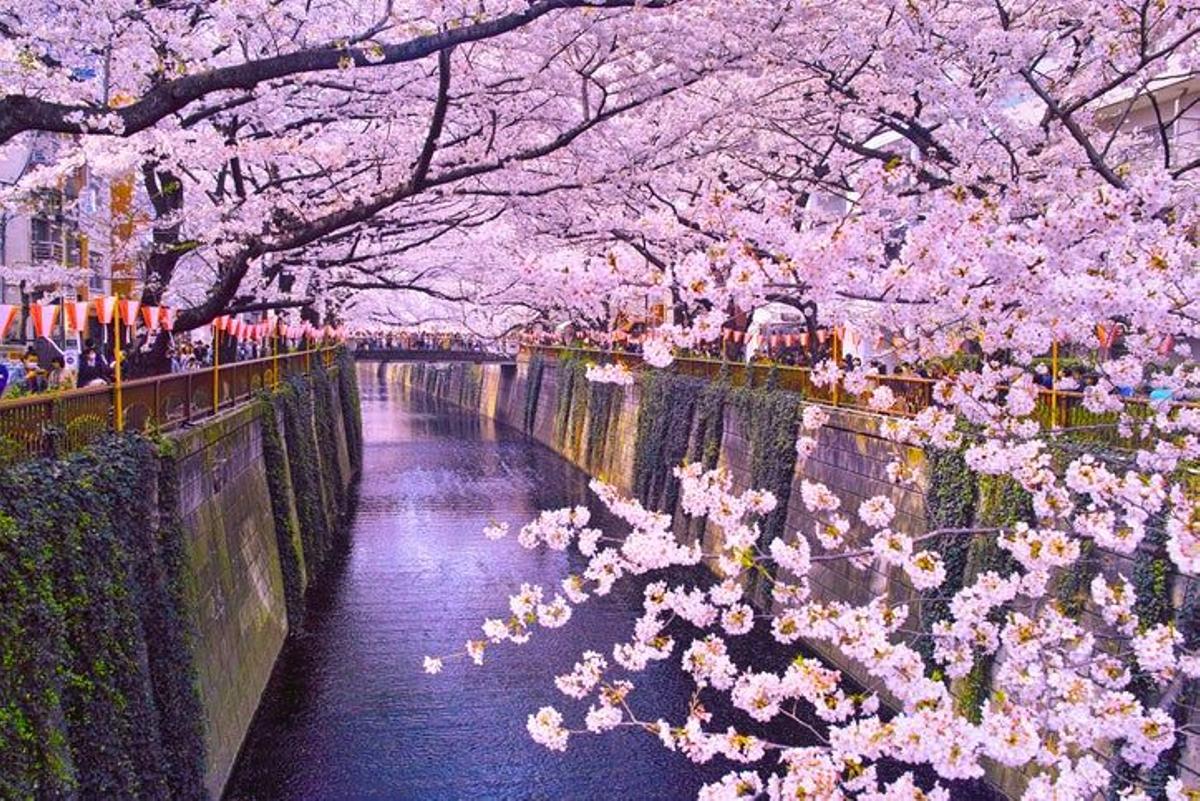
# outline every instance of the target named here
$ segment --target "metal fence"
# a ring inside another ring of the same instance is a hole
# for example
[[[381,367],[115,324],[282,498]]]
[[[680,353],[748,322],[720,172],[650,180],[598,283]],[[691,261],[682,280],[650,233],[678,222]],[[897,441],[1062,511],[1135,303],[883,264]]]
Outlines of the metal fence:
[[[256,392],[273,386],[287,376],[307,373],[318,360],[331,367],[337,348],[324,348],[223,365],[217,368],[164,375],[122,382],[120,395],[124,430],[140,432],[163,431],[212,415],[216,398],[216,410],[229,408],[252,397]],[[47,392],[0,402],[0,462],[40,456],[60,455],[83,447],[101,435],[116,429],[117,389],[112,383],[102,386]]]
[[[675,359],[670,369],[680,374],[715,380],[725,380],[735,387],[762,387],[771,382],[778,388],[798,392],[806,399],[832,406],[880,414],[880,410],[868,406],[866,398],[846,392],[843,386],[818,386],[813,382],[811,368],[767,363],[746,363],[707,358],[686,357]],[[1126,446],[1136,444],[1137,434],[1118,430],[1119,415],[1115,413],[1093,413],[1084,406],[1082,392],[1042,389],[1039,395],[1033,416],[1044,428],[1070,430],[1073,438]],[[874,376],[869,382],[871,387],[887,386],[895,396],[894,405],[881,413],[894,416],[911,417],[935,404],[933,389],[937,380],[913,375]],[[616,362],[635,370],[645,365],[640,355],[618,351],[552,346],[526,345],[528,351],[555,358],[566,355],[603,362]],[[1125,400],[1125,411],[1136,420],[1152,418],[1154,408],[1144,399],[1130,398]]]

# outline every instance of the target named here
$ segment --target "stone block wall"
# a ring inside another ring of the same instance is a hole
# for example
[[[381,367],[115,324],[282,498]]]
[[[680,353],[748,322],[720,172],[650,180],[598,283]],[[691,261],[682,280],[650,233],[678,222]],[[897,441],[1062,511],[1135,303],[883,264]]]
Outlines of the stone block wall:
[[[204,718],[208,767],[206,783],[211,796],[219,797],[288,631],[283,584],[262,446],[262,415],[251,405],[176,438],[180,499],[179,515],[184,531],[190,578],[188,597],[195,635],[194,657]]]

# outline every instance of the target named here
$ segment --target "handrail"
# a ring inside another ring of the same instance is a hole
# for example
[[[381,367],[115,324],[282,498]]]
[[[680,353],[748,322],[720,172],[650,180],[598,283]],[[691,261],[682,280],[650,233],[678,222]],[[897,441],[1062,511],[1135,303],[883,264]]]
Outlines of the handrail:
[[[330,367],[338,348],[328,347],[227,364],[211,368],[122,381],[121,401],[125,430],[142,432],[168,430],[204,418],[252,397],[256,391],[276,385],[283,376],[309,373],[314,356]],[[112,384],[43,393],[0,401],[0,462],[66,453],[82,448],[106,432],[115,430],[116,387]],[[217,389],[218,403],[214,409],[214,382]]]
[[[681,374],[713,379],[726,369],[732,386],[764,386],[772,371],[776,372],[775,385],[780,388],[799,392],[807,399],[830,406],[888,416],[911,417],[934,405],[933,388],[938,380],[919,376],[877,376],[870,379],[872,386],[889,386],[897,398],[891,409],[881,411],[870,406],[859,397],[847,393],[844,387],[820,387],[811,381],[811,367],[765,363],[746,363],[703,357],[675,357],[671,367]],[[1096,413],[1085,408],[1082,391],[1040,389],[1033,416],[1046,428],[1074,429],[1072,437],[1126,445],[1130,444],[1130,439],[1113,430],[1120,417],[1114,413]],[[645,366],[641,354],[591,348],[522,344],[524,350],[556,355],[563,352],[616,362],[631,368]],[[1137,418],[1153,417],[1154,409],[1149,400],[1134,397],[1124,399],[1125,408]],[[1195,406],[1189,403],[1172,402],[1173,406]]]

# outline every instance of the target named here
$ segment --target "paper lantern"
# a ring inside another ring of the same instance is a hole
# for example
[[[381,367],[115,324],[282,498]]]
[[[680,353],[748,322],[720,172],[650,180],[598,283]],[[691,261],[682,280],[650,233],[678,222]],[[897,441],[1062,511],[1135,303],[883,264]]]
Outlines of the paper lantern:
[[[166,332],[171,332],[174,328],[177,311],[176,309],[163,306],[160,309],[160,324]]]
[[[87,301],[74,301],[65,304],[65,310],[67,317],[67,321],[71,329],[79,333],[85,333],[87,328],[88,312],[89,305]]]
[[[1158,354],[1163,357],[1170,355],[1174,349],[1175,345],[1175,341],[1173,335],[1167,335],[1161,341],[1157,349]]]
[[[117,298],[112,296],[96,298],[95,305],[98,320],[100,324],[106,326],[112,323],[117,302]]]
[[[127,327],[131,328],[136,325],[138,312],[141,305],[139,301],[125,299],[119,301],[118,306],[122,323]]]
[[[5,304],[0,304],[0,340],[3,340],[7,335],[9,329],[15,319],[18,309],[17,305]]]
[[[160,318],[161,308],[158,306],[153,306],[147,305],[142,307],[141,312],[146,327],[151,331],[156,331],[160,328],[161,316]]]
[[[35,331],[37,337],[48,337],[52,334],[59,311],[59,306],[55,304],[48,304],[32,303],[30,309]]]

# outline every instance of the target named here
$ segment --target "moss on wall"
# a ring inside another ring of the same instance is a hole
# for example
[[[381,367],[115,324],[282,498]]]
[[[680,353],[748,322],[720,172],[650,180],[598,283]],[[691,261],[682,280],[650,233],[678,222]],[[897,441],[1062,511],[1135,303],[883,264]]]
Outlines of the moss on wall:
[[[536,417],[543,376],[545,369],[545,360],[540,356],[534,356],[528,363],[528,372],[525,389],[523,416],[523,431],[532,434],[536,421]]]
[[[703,380],[660,371],[651,371],[640,376],[641,390],[633,471],[633,493],[647,508],[673,513],[678,497],[678,482],[673,473],[674,467],[682,464],[687,453],[695,408],[706,384]]]
[[[320,472],[320,461],[313,417],[313,398],[308,380],[294,375],[280,391],[284,415],[284,427],[291,479],[295,494],[295,502],[300,528],[305,564],[311,578],[320,574],[331,547],[331,537],[323,492],[324,481]]]
[[[361,405],[356,366],[353,356],[344,350],[338,357],[339,368],[337,375],[340,401],[347,441],[347,445],[353,478],[357,479],[361,474],[363,459],[363,439]]]
[[[304,616],[304,596],[307,580],[305,558],[299,523],[295,511],[295,495],[291,478],[289,460],[274,401],[269,397],[262,401],[262,446],[282,575],[289,630],[294,632],[302,628]]]
[[[931,449],[926,455],[928,484],[925,501],[928,530],[970,528],[974,519],[977,496],[977,478],[967,465],[961,451]],[[946,570],[946,578],[941,587],[921,594],[918,601],[919,631],[929,633],[936,622],[949,617],[949,601],[964,586],[972,538],[958,534],[944,534],[932,540],[928,548],[940,555]],[[914,644],[925,658],[927,664],[931,664],[933,646],[931,638],[923,637]]]

